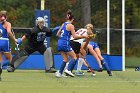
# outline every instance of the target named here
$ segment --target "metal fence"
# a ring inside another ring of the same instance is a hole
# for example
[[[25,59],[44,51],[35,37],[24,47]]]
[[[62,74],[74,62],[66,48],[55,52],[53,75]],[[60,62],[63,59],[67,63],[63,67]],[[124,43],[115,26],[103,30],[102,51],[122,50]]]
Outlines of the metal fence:
[[[125,34],[126,34],[125,40],[126,44],[125,43],[126,48],[125,46],[126,56],[126,66],[129,67],[134,67],[140,65],[140,63],[137,61],[140,61],[139,56],[140,58],[140,29],[126,29],[125,32],[126,30]],[[111,55],[121,55],[122,53],[122,30],[120,29],[109,29],[111,30],[110,33],[110,51]],[[97,42],[99,44],[101,52],[103,53],[101,54],[106,54],[107,52],[107,29],[105,28],[95,28],[94,31],[97,34],[95,39],[93,41]],[[23,36],[24,34],[25,33],[31,29],[32,28],[13,28],[13,29],[15,33],[17,38]],[[53,47],[53,52],[57,54],[58,53],[57,50],[57,39],[58,39],[55,35],[51,37],[51,42],[50,42],[52,49]],[[13,54],[14,52],[15,44],[11,41],[11,46]],[[23,48],[27,41],[25,41],[21,47],[20,45],[21,50]],[[132,62],[131,60],[132,58]]]

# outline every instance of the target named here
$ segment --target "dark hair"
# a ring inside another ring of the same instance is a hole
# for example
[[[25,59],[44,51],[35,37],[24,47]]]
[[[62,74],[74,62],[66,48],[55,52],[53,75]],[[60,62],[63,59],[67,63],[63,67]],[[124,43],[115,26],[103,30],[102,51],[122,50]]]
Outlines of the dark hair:
[[[67,12],[67,18],[66,16],[67,20],[72,20],[74,17],[71,10],[69,9]]]

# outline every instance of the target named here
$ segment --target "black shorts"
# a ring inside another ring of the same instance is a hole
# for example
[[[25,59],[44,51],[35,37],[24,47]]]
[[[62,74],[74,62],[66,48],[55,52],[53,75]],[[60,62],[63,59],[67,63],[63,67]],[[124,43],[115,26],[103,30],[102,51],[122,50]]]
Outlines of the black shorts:
[[[78,42],[76,42],[72,40],[71,39],[70,44],[72,48],[76,54],[79,54],[81,46],[82,45]]]
[[[35,52],[36,51],[37,51],[41,54],[43,55],[47,48],[45,48],[47,47],[43,44],[39,45],[26,45],[24,49],[29,55]]]

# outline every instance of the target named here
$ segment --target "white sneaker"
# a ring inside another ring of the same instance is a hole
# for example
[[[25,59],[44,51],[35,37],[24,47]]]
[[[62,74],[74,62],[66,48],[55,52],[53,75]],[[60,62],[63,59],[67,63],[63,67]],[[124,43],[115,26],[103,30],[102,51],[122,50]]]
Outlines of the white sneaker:
[[[55,74],[55,75],[57,78],[61,78],[62,77],[67,78],[67,76],[63,74],[59,73],[59,69]]]
[[[75,75],[79,76],[83,76],[84,74],[85,73],[81,71],[77,71],[76,70]]]
[[[63,72],[65,73],[72,77],[74,77],[74,74],[70,71],[67,70],[67,69]]]
[[[92,76],[96,76],[96,74],[92,74]]]
[[[56,77],[61,78],[62,76],[61,72],[60,74],[58,70],[55,74]]]

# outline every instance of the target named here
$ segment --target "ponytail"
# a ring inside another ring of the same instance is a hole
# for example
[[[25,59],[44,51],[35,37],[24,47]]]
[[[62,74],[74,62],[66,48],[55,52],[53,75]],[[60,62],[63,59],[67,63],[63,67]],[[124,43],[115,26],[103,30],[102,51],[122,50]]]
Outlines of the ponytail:
[[[71,10],[68,10],[67,13],[67,17],[66,15],[67,20],[72,20],[74,17]]]

